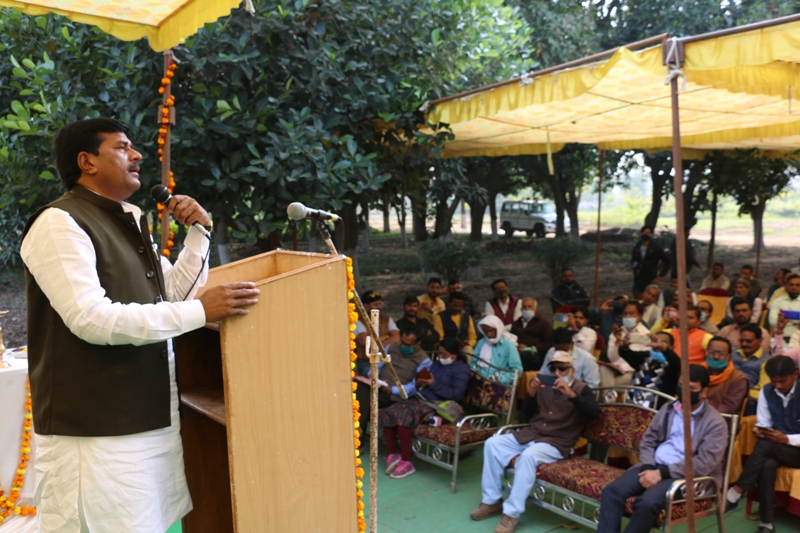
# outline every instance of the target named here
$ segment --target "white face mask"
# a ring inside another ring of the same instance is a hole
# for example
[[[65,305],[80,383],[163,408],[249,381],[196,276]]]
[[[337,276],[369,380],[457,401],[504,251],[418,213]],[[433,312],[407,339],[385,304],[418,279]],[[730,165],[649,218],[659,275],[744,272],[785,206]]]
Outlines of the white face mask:
[[[638,319],[634,318],[625,317],[622,319],[623,325],[626,329],[631,330],[635,328],[637,324],[637,320]]]
[[[532,319],[535,315],[535,311],[526,309],[521,310],[521,314],[524,320],[528,321]]]
[[[439,357],[439,361],[441,365],[447,366],[452,364],[455,360],[455,358],[444,359],[440,358]]]

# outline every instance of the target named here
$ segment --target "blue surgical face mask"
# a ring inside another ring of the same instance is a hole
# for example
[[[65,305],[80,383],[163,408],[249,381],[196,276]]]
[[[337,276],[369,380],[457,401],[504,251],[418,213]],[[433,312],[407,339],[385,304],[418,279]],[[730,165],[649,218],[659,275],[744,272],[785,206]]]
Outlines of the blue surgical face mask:
[[[716,370],[720,370],[724,369],[728,366],[729,362],[728,360],[719,360],[706,357],[705,361],[709,368]]]
[[[525,309],[524,308],[521,312],[522,317],[527,321],[531,320],[534,316],[536,311]]]
[[[623,325],[626,329],[631,330],[635,328],[637,324],[637,319],[635,318],[623,317],[622,321]]]
[[[650,351],[650,356],[652,359],[657,361],[663,364],[666,363],[666,359],[664,354],[661,352],[653,350]]]
[[[701,322],[705,322],[707,320],[708,316],[708,314],[704,312],[701,312],[700,315],[700,320]]]
[[[399,348],[400,353],[404,355],[411,355],[415,352],[415,348],[414,346],[406,347],[401,345]]]

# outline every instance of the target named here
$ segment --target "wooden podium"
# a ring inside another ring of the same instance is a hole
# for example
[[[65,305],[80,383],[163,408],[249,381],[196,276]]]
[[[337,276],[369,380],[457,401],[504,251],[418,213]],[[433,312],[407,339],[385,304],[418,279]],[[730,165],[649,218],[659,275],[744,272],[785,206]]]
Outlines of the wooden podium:
[[[182,397],[182,434],[186,474],[194,508],[182,521],[185,533],[357,532],[357,512],[346,265],[344,256],[275,251],[212,269],[205,288],[232,281],[255,281],[260,291],[259,301],[246,316],[225,319],[218,331],[206,327],[175,339],[178,380]]]

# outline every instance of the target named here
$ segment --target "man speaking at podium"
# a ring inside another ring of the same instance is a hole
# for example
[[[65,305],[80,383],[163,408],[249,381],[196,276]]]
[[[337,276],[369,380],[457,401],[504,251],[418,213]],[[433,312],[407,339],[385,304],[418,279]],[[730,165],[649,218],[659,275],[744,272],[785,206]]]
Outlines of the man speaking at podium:
[[[251,282],[231,283],[211,288],[195,301],[192,297],[207,278],[208,238],[192,224],[209,225],[209,215],[193,198],[177,195],[167,205],[178,222],[191,226],[175,266],[157,253],[141,209],[124,201],[140,188],[139,165],[142,158],[127,137],[127,126],[112,119],[102,118],[71,122],[55,133],[53,148],[58,173],[68,192],[32,215],[25,226],[21,250],[27,285],[29,364],[36,448],[36,499],[40,532],[82,532],[149,533],[164,531],[192,509],[184,474],[172,337],[203,327],[205,323],[248,312],[246,307],[257,302],[258,291]]]

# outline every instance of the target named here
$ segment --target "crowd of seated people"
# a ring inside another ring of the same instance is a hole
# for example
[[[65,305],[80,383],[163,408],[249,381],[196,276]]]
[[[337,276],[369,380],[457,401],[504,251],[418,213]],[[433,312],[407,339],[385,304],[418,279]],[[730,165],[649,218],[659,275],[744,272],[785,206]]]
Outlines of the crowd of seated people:
[[[414,428],[421,424],[436,424],[446,414],[440,405],[462,400],[471,374],[509,385],[526,370],[539,373],[528,385],[519,418],[531,421],[527,430],[490,438],[485,444],[481,505],[470,514],[476,520],[502,515],[495,531],[514,531],[540,464],[568,457],[585,423],[597,414],[592,391],[600,387],[635,386],[650,388],[680,398],[681,356],[687,357],[690,366],[693,430],[698,439],[695,455],[695,475],[719,476],[727,437],[719,414],[756,415],[758,446],[739,481],[727,493],[728,507],[733,509],[744,490],[759,490],[763,501],[774,485],[776,464],[800,469],[800,404],[795,393],[800,355],[800,276],[784,268],[777,271],[765,299],[760,296],[761,287],[748,264],[731,281],[724,275],[724,265],[717,263],[697,294],[671,280],[670,288],[662,291],[656,274],[633,299],[620,295],[591,309],[588,295],[568,267],[550,294],[557,326],[540,313],[536,298],[513,294],[504,278],[493,281],[482,309],[457,280],[428,279],[425,294],[406,296],[397,322],[382,312],[377,336],[389,355],[409,400],[403,400],[387,369],[379,365],[379,422],[387,445],[386,473],[395,479],[414,474],[411,447]],[[626,531],[647,531],[664,507],[665,487],[682,475],[683,452],[680,401],[656,403],[659,410],[641,444],[641,462],[603,491],[598,531],[618,531],[623,500],[639,495]],[[364,319],[360,317],[355,330],[359,380],[356,386],[364,428],[369,416],[369,367]],[[511,463],[516,468],[511,496],[502,502],[500,488],[503,469]],[[383,299],[378,291],[365,291],[360,295],[366,311],[383,308]],[[688,345],[684,346],[679,334],[681,298],[685,300]],[[762,507],[760,532],[769,531],[773,516]],[[713,319],[715,306],[727,309],[723,321]],[[649,252],[642,240],[640,254]],[[720,301],[720,290],[731,294]]]

